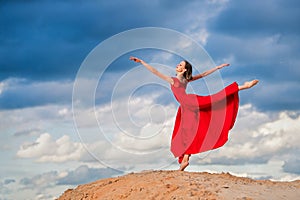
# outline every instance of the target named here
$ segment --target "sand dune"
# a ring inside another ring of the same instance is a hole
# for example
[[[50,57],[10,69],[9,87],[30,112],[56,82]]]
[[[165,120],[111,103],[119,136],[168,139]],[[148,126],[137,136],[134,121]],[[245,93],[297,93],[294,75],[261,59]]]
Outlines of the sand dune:
[[[249,178],[236,177],[228,173],[216,174],[192,172],[170,171],[145,171],[138,173],[132,173],[118,177],[99,180],[85,185],[80,185],[76,188],[66,190],[57,200],[89,200],[93,199],[108,200],[117,200],[121,199],[140,200],[186,200],[190,199],[209,200],[217,199],[232,200],[249,200],[253,199],[266,200],[286,199],[287,200],[296,200],[300,199],[300,180],[291,182],[274,182],[266,180],[253,180]]]

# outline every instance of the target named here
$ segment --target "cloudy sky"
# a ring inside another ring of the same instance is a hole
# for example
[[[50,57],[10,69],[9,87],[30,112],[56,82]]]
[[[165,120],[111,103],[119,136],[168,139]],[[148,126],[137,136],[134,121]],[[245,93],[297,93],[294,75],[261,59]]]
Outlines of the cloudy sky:
[[[300,178],[300,87],[300,57],[300,29],[298,25],[300,20],[300,2],[295,0],[267,0],[263,1],[227,0],[180,1],[162,0],[143,1],[133,0],[125,1],[41,0],[13,0],[0,2],[0,150],[1,159],[0,184],[0,199],[51,199],[58,196],[66,189],[102,178],[121,175],[128,172],[155,169],[177,169],[177,164],[169,150],[171,133],[178,104],[170,92],[168,85],[152,75],[139,65],[128,60],[129,55],[139,56],[170,76],[174,75],[173,69],[182,58],[193,61],[195,71],[203,71],[216,64],[228,62],[232,65],[215,73],[212,77],[193,83],[189,90],[204,95],[212,91],[216,82],[225,85],[235,81],[239,83],[255,78],[260,79],[260,83],[254,88],[240,93],[240,108],[235,126],[231,132],[229,142],[220,149],[191,157],[190,171],[230,172],[237,175],[261,179],[292,180]],[[195,43],[202,47],[202,53],[192,47]],[[175,33],[175,37],[163,37],[163,33]],[[157,27],[152,32],[144,27]]]

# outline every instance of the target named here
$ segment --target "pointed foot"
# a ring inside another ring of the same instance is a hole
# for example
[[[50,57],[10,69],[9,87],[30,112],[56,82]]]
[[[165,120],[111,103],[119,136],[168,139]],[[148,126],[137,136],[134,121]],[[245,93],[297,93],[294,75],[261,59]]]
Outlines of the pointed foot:
[[[242,90],[251,88],[256,85],[256,84],[260,81],[256,79],[251,81],[246,82],[241,86],[239,86],[239,89]]]
[[[182,162],[180,166],[179,171],[184,171],[185,169],[189,164],[189,162]]]
[[[248,88],[250,88],[256,85],[256,84],[260,81],[256,79],[248,82],[245,82],[245,86]]]

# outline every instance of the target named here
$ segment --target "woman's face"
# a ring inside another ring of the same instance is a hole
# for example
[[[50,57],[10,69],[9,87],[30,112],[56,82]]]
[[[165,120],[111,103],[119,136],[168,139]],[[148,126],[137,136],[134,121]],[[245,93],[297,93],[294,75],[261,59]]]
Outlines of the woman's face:
[[[181,61],[176,67],[176,72],[183,72],[183,71],[185,68],[185,61]]]

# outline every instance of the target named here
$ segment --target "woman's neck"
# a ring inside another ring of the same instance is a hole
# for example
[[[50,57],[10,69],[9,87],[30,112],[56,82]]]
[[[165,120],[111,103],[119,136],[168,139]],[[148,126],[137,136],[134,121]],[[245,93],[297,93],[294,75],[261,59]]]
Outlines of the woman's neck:
[[[179,74],[176,75],[177,79],[178,79],[182,82],[185,83],[183,82],[187,82],[186,81],[183,75]]]

